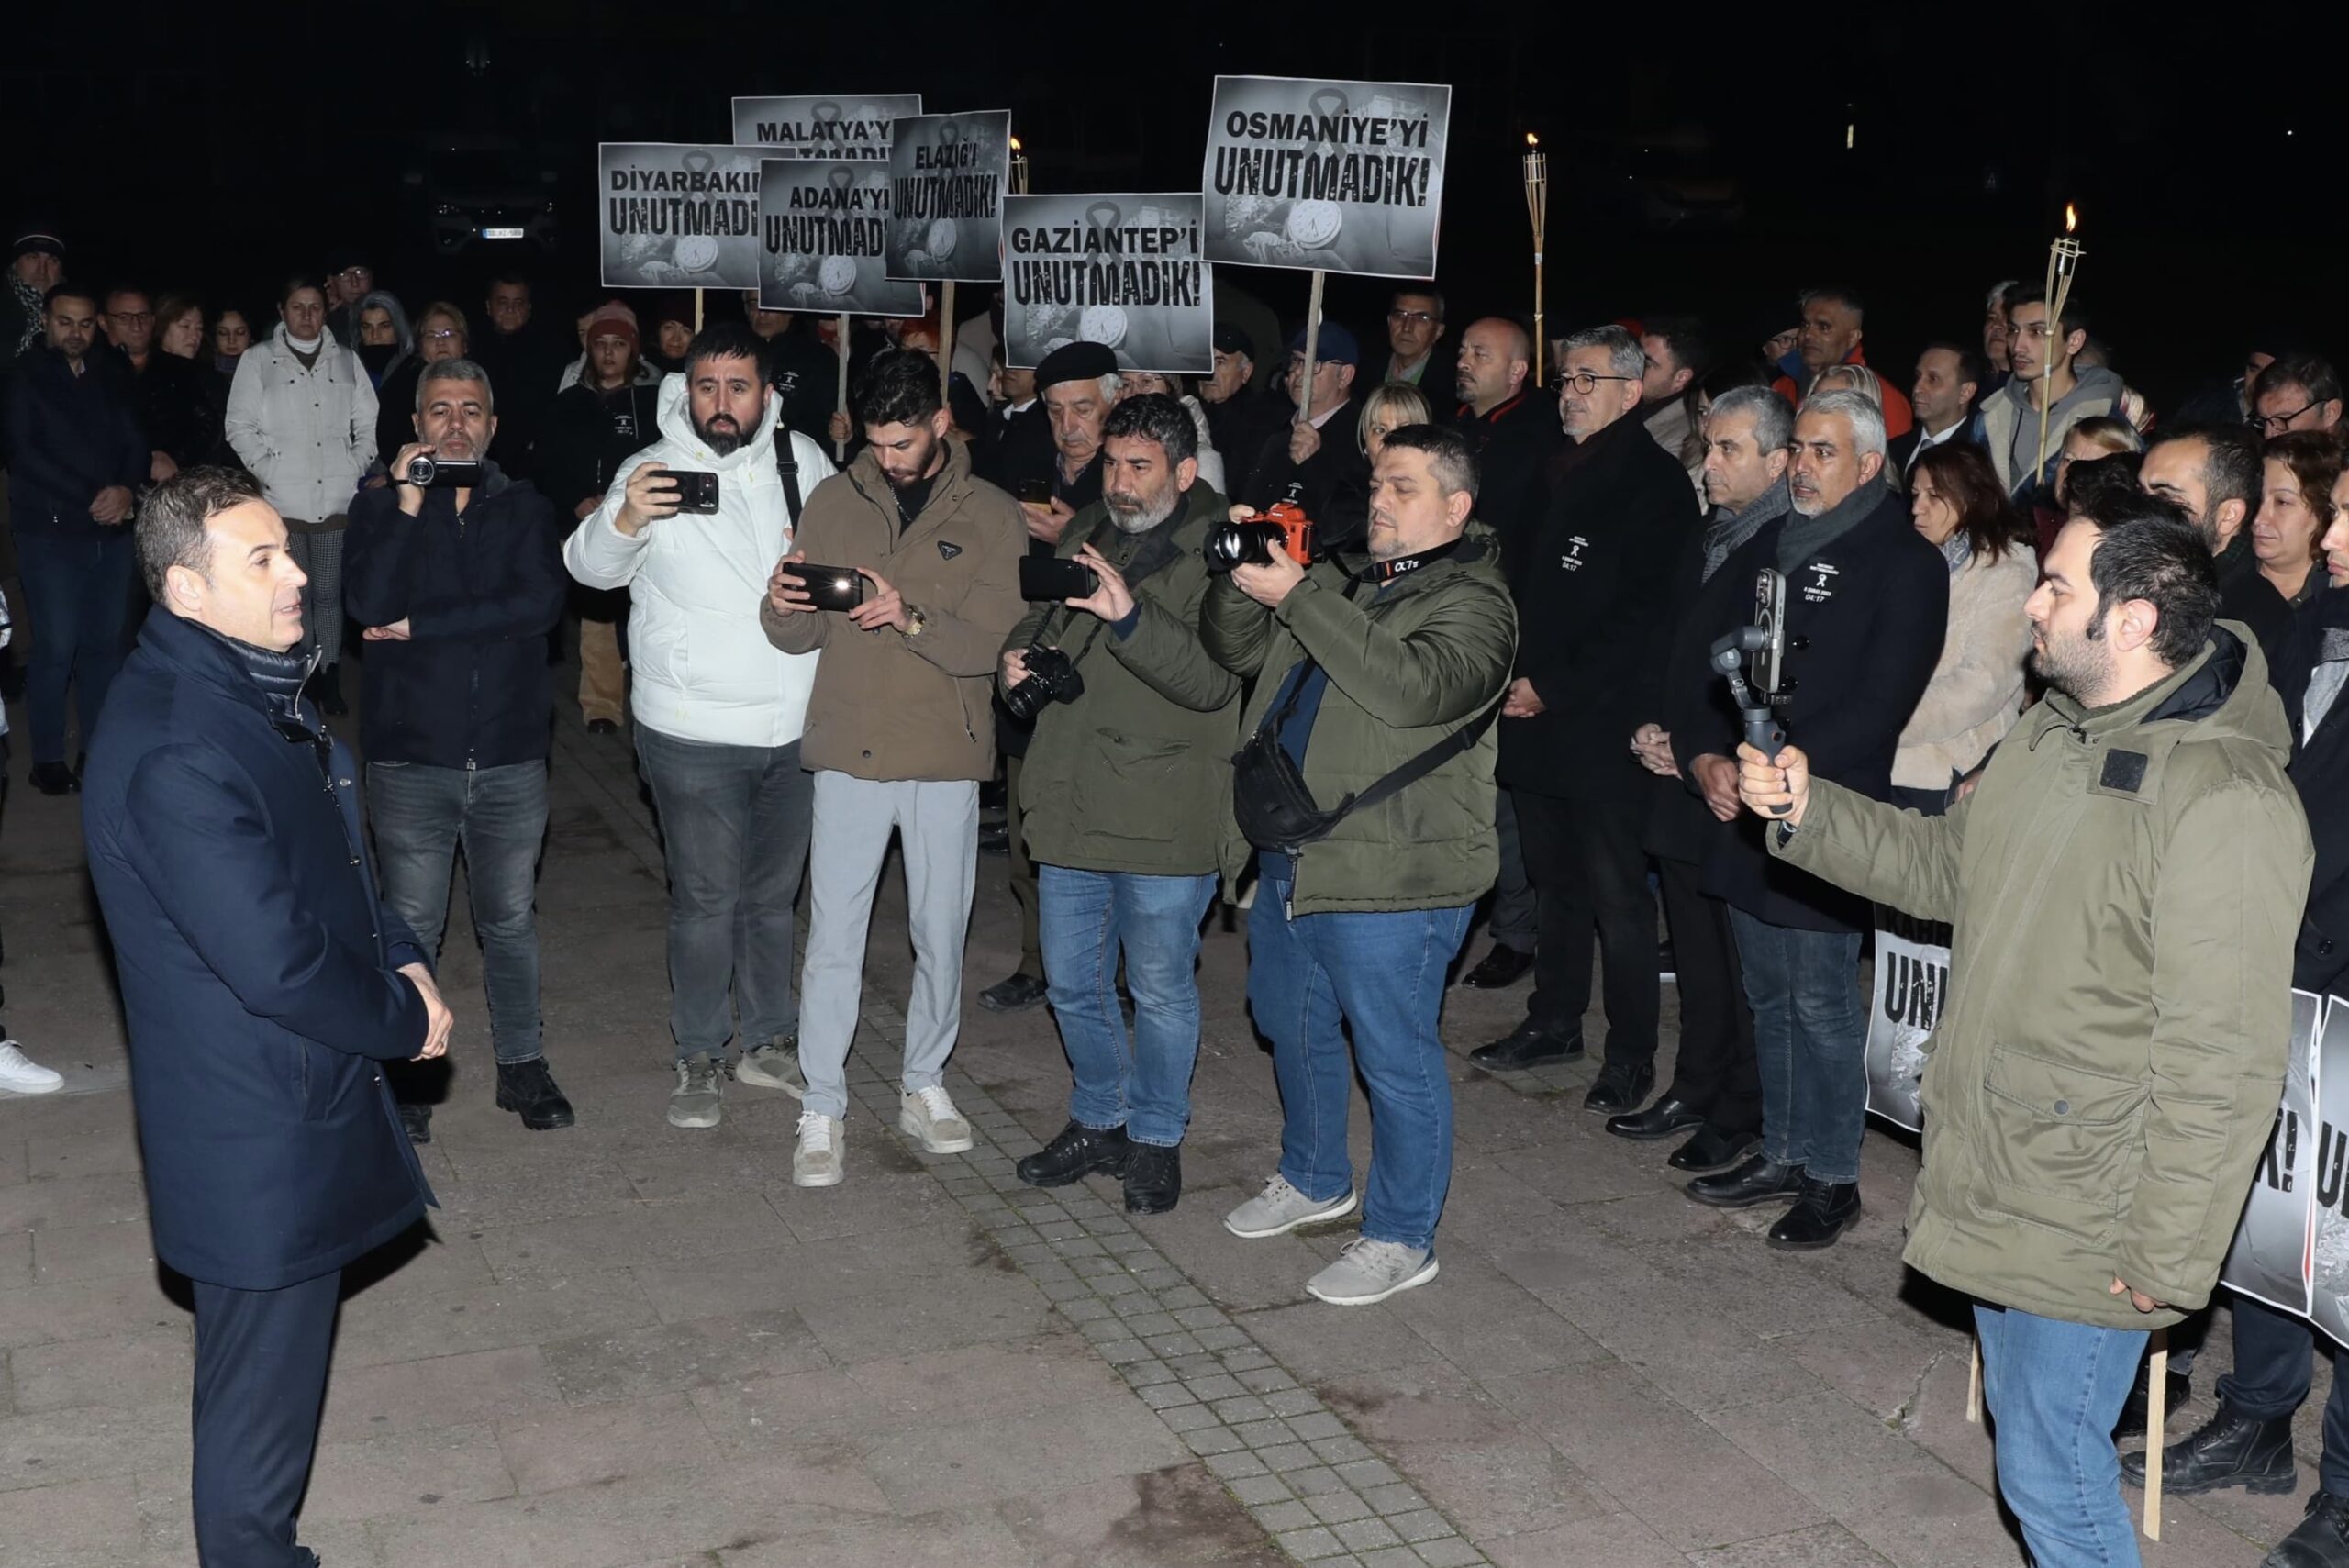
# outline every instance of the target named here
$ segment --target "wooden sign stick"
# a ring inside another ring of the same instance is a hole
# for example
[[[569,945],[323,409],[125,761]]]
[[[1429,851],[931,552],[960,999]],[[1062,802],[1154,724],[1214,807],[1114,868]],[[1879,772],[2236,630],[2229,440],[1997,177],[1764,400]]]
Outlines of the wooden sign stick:
[[[2148,1363],[2147,1450],[2143,1528],[2147,1540],[2161,1540],[2161,1521],[2165,1428],[2166,1415],[2165,1385],[2169,1356],[2166,1329],[2154,1331]]]
[[[840,361],[838,371],[838,410],[843,417],[848,413],[851,319],[848,314],[842,313],[837,317],[836,343]],[[845,462],[845,439],[835,440],[836,462]]]
[[[1317,268],[1312,271],[1304,350],[1304,373],[1294,423],[1306,424],[1310,423],[1316,359],[1326,278],[1324,271]]]

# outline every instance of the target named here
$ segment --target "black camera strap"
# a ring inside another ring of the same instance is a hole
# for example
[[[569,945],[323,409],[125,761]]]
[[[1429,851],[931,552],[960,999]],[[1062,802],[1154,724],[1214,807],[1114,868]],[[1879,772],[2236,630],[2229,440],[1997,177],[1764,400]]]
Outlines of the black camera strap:
[[[799,482],[799,471],[792,443],[792,433],[788,428],[779,424],[774,433],[775,456],[777,471],[785,491],[788,526],[795,535],[803,503]]]
[[[1183,552],[1173,541],[1172,519],[1162,525],[1136,553],[1123,574],[1130,593],[1138,589],[1150,576],[1181,556]],[[1095,527],[1085,542],[1106,558],[1108,553],[1102,547],[1115,533],[1113,519],[1106,516]],[[1080,664],[1108,625],[1097,617],[1078,649],[1071,655],[1072,666]],[[1054,617],[1070,614],[1067,605],[1060,605],[1048,616],[1030,642],[1032,647],[1048,645],[1054,628]]]

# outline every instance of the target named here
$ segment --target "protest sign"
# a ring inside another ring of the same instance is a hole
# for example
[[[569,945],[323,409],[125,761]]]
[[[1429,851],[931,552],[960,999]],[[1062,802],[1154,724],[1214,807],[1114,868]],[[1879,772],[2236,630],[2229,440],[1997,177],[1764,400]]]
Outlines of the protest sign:
[[[891,182],[883,164],[848,161],[768,158],[761,165],[759,302],[763,308],[825,315],[919,316],[925,307],[921,284],[888,280],[885,261]]]
[[[1448,85],[1218,76],[1203,174],[1207,252],[1209,261],[1421,279],[1434,276],[1451,89]]]
[[[887,276],[897,280],[997,282],[1001,275],[1002,203],[1007,192],[1009,168],[1010,113],[1007,110],[952,115],[919,115],[894,121],[890,160],[892,216],[886,258]]]
[[[607,287],[754,287],[758,283],[759,153],[729,146],[607,143],[599,146],[599,223],[602,284]]]
[[[2338,1342],[2349,1346],[2349,1003],[2336,996],[2328,999],[2319,1034],[2314,1096],[2317,1111],[2311,1203],[2313,1220],[2310,1269],[2310,1318],[2315,1326]]]
[[[1865,1048],[1868,1111],[1911,1131],[1922,1129],[1918,1087],[1926,1059],[1926,1045],[1946,1003],[1949,984],[1951,929],[1947,923],[1921,921],[1886,906],[1877,906],[1868,1029]]]
[[[764,156],[886,162],[891,143],[891,121],[921,114],[920,94],[897,95],[802,95],[733,98],[734,140],[738,146],[757,148]]]
[[[1120,370],[1208,375],[1213,372],[1212,272],[1200,252],[1202,198],[1195,193],[1009,195],[1004,210],[1005,350],[1008,366],[1034,369],[1051,350],[1078,339],[1111,349]]]
[[[2221,1276],[2227,1287],[2292,1314],[2310,1314],[2318,1215],[2320,1130],[2327,1140],[2333,1136],[2329,1126],[2320,1129],[2318,1116],[2324,1063],[2323,1031],[2330,1030],[2335,1051],[2349,1043],[2349,1009],[2336,1005],[2328,1011],[2322,1000],[2309,992],[2293,993],[2293,1032],[2281,1106]]]

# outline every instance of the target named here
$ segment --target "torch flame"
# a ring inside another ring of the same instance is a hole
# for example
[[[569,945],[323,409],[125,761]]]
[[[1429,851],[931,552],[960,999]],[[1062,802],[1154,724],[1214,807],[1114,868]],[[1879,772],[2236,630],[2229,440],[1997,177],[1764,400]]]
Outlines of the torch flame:
[[[1538,136],[1529,131],[1526,135],[1526,142],[1529,149],[1535,149],[1539,147]]]
[[[1012,136],[1009,144],[1011,151],[1017,153],[1022,150],[1022,145],[1018,136]]]
[[[2067,235],[2076,231],[2077,221],[2076,207],[2068,201],[2065,210],[2065,228]]]

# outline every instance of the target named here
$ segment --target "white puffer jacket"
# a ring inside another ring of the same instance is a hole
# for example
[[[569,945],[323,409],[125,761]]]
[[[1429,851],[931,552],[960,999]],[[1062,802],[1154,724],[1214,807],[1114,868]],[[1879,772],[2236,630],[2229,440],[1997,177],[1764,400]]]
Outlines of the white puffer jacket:
[[[573,577],[590,587],[630,590],[631,702],[638,723],[672,738],[709,744],[775,748],[799,740],[818,654],[785,654],[769,642],[758,617],[773,566],[791,547],[784,490],[774,462],[775,400],[771,396],[760,423],[733,453],[718,457],[694,433],[683,374],[663,376],[657,403],[661,439],[619,467],[601,506],[569,537],[562,556]],[[631,539],[615,526],[629,474],[648,461],[719,475],[719,510],[711,516],[681,514],[654,520]],[[835,468],[816,442],[796,433],[791,437],[803,501]]]
[[[267,500],[284,517],[314,524],[348,511],[361,479],[376,458],[377,395],[357,356],[327,336],[314,365],[306,371],[287,343],[283,323],[267,339],[239,358],[225,417],[225,433],[237,456],[262,484]]]

